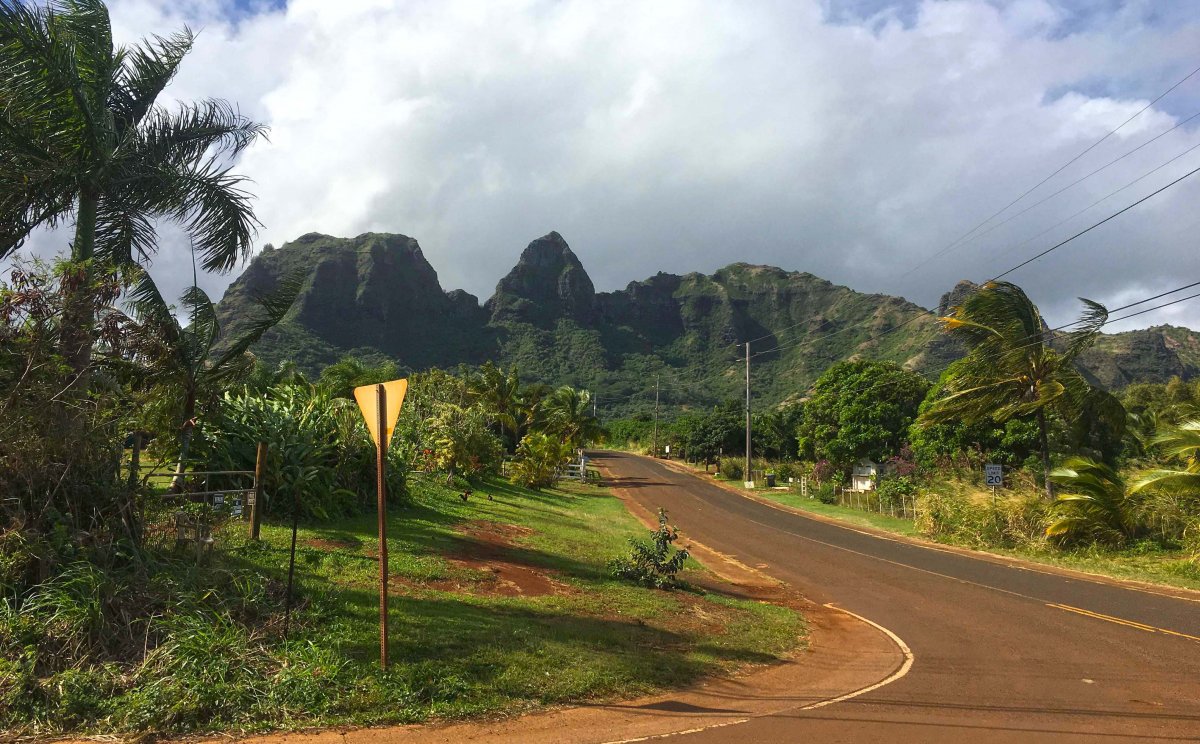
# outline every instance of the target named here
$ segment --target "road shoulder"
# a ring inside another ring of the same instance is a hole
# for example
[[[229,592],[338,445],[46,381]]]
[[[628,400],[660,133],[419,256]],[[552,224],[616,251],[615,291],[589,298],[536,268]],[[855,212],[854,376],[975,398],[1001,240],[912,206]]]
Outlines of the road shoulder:
[[[1168,585],[1109,576],[1027,559],[945,544],[893,532],[875,527],[849,523],[843,520],[793,507],[759,495],[722,480],[703,478],[691,468],[678,462],[658,459],[657,462],[677,472],[691,476],[704,483],[708,483],[736,495],[774,509],[882,539],[905,543],[930,550],[959,555],[1012,568],[1112,586],[1151,594],[1200,603],[1200,591]],[[622,454],[650,459],[646,456],[633,453]]]

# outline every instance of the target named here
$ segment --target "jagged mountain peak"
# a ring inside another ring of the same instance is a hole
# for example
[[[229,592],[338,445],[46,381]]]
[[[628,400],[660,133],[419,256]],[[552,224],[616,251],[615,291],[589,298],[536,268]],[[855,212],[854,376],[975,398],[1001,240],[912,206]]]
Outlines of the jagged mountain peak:
[[[590,323],[595,317],[595,288],[579,259],[559,233],[553,231],[531,242],[522,253],[517,264],[497,285],[495,293],[486,306],[494,323],[524,322],[543,327],[552,327],[559,318],[567,318],[583,323]]]
[[[484,307],[464,290],[444,291],[415,238],[372,232],[347,239],[311,233],[258,256],[229,289],[218,310],[227,329],[236,329],[252,296],[268,292],[291,270],[306,269],[311,276],[289,319],[266,335],[254,351],[269,365],[287,359],[312,373],[348,354],[390,359],[412,369],[494,361],[519,368],[526,379],[585,386],[604,398],[631,399],[651,373],[706,380],[694,403],[712,402],[737,392],[738,380],[718,373],[728,367],[734,346],[757,339],[760,389],[764,404],[790,398],[834,362],[855,356],[896,361],[932,377],[963,351],[942,333],[928,311],[899,297],[858,292],[807,273],[738,261],[711,273],[657,274],[616,291],[597,293],[581,261],[559,233],[551,232],[529,243]],[[1200,373],[1200,335],[1189,330],[1165,327],[1104,336],[1080,362],[1092,377],[1111,390],[1139,380],[1162,381],[1175,373],[1186,378]],[[978,286],[964,280],[942,297],[937,311],[944,316]]]

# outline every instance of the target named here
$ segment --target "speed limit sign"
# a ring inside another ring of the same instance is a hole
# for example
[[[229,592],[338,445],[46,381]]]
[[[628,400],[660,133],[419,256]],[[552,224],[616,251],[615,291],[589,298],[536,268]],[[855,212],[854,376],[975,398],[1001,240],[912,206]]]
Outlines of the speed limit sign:
[[[985,485],[989,487],[1003,487],[1003,474],[1002,465],[998,464],[985,464]]]

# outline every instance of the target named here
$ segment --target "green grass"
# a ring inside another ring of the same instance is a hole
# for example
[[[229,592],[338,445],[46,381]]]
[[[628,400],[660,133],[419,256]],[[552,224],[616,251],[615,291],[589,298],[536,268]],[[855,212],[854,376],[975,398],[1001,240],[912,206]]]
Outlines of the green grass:
[[[490,479],[464,504],[456,490],[415,475],[410,482],[414,503],[390,510],[388,542],[391,578],[391,669],[385,674],[378,668],[378,545],[374,515],[300,527],[296,571],[299,601],[288,642],[282,641],[281,608],[291,530],[286,524],[263,524],[261,543],[246,542],[244,522],[231,525],[210,565],[198,571],[181,562],[167,563],[153,581],[175,587],[187,572],[194,587],[152,621],[146,635],[162,640],[145,660],[113,663],[89,662],[39,680],[36,658],[0,663],[0,697],[18,702],[0,715],[0,728],[28,734],[126,732],[130,731],[245,732],[332,725],[402,723],[516,713],[545,705],[624,698],[692,683],[707,675],[780,659],[804,643],[804,620],[792,610],[713,592],[651,590],[609,578],[606,563],[627,550],[627,538],[647,533],[604,488],[579,484],[537,493]],[[550,577],[558,589],[539,596],[499,596],[489,567],[465,567],[446,558],[480,550],[471,528],[481,522],[518,526],[502,559]],[[693,562],[683,579],[712,576]]]
[[[908,536],[916,536],[920,534],[916,529],[912,521],[884,514],[831,504],[826,504],[814,498],[802,496],[798,491],[756,488],[751,492],[758,496],[794,508],[815,514],[833,518],[857,526],[871,527]]]
[[[944,544],[976,549],[1031,561],[1115,578],[1139,581],[1174,587],[1200,590],[1200,564],[1182,551],[1164,549],[1147,541],[1123,549],[1093,546],[1070,549],[1059,548],[1044,541],[1019,547],[969,545],[955,540],[923,533],[913,521],[842,506],[825,504],[815,499],[801,496],[798,491],[757,488],[751,492],[758,496],[800,510],[836,519],[854,526],[870,527],[901,535],[920,538]],[[741,484],[726,481],[741,489]]]

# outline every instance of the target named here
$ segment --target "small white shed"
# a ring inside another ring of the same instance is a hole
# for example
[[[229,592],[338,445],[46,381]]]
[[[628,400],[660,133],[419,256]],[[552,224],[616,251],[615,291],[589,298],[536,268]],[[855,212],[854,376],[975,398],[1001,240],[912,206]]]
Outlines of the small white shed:
[[[862,459],[853,469],[851,479],[850,490],[858,492],[870,491],[874,490],[877,477],[880,471],[880,466],[876,463],[867,459]]]

